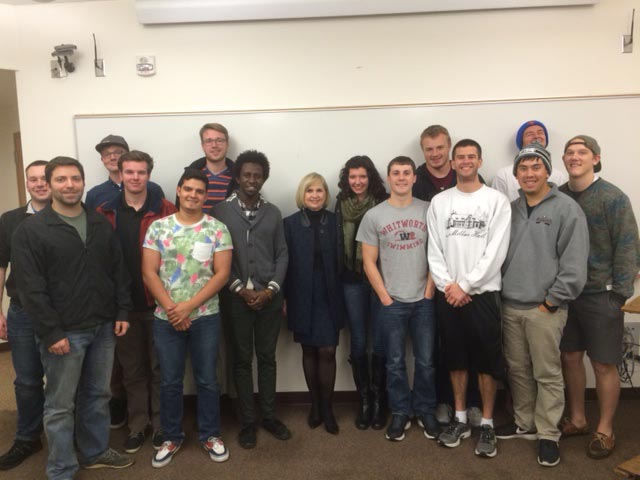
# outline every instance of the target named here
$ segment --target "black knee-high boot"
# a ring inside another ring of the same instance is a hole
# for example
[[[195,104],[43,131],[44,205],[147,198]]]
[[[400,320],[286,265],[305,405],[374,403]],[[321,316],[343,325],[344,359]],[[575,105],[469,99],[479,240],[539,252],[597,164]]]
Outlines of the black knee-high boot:
[[[386,365],[385,358],[381,356],[372,354],[372,380],[371,389],[372,393],[371,412],[372,419],[371,424],[373,429],[379,430],[385,427],[387,420],[387,407],[386,376]]]
[[[370,398],[370,382],[368,357],[365,354],[364,356],[350,359],[354,381],[357,389],[359,405],[357,415],[355,420],[355,424],[358,429],[365,430],[371,425],[372,417]]]

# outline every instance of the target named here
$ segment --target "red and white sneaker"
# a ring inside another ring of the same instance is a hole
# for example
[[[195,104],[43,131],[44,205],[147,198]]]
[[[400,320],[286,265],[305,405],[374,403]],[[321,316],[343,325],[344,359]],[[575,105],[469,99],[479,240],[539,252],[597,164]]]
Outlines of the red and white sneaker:
[[[212,436],[208,438],[208,440],[202,443],[203,449],[208,452],[210,457],[212,461],[220,463],[225,461],[229,459],[229,451],[225,446],[221,438]]]
[[[161,448],[154,454],[152,461],[152,467],[156,468],[160,468],[164,467],[170,463],[174,455],[177,453],[181,446],[182,442],[180,441],[164,441]]]

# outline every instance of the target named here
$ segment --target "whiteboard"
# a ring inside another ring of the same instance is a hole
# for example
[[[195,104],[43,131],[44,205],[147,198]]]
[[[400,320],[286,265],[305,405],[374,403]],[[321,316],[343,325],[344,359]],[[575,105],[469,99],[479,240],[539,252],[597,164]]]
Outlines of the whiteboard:
[[[264,151],[271,163],[271,175],[263,189],[265,197],[280,208],[284,216],[296,211],[294,198],[299,178],[311,171],[318,171],[328,180],[332,203],[336,193],[339,170],[352,155],[369,154],[385,179],[387,163],[395,156],[408,155],[419,165],[424,161],[419,145],[419,134],[429,125],[439,123],[449,128],[453,144],[463,138],[473,138],[482,145],[484,161],[480,173],[489,182],[500,167],[511,163],[517,152],[515,133],[524,120],[539,119],[549,130],[549,148],[555,168],[563,168],[561,158],[564,142],[578,134],[587,134],[597,139],[601,147],[603,168],[599,175],[620,187],[631,199],[636,215],[640,220],[640,141],[640,94],[623,96],[415,105],[234,112],[206,112],[158,114],[75,115],[74,120],[78,158],[85,166],[87,187],[103,182],[107,175],[94,146],[108,134],[122,135],[133,149],[144,150],[155,158],[153,180],[161,184],[169,198],[173,200],[176,183],[185,166],[202,156],[198,132],[203,123],[216,122],[224,124],[230,132],[229,156],[233,159],[246,148]],[[292,335],[283,323],[276,354],[278,365],[277,392],[306,390],[300,360],[300,348],[293,341]],[[337,357],[336,391],[354,389],[347,359],[349,355],[348,331],[344,329],[341,333]],[[408,373],[413,374],[413,356],[407,353]],[[588,369],[588,387],[595,385],[590,368]],[[187,383],[185,392],[194,393],[194,385]],[[228,379],[220,375],[223,390]],[[628,322],[636,316],[627,315]],[[226,368],[222,361],[219,368]]]
[[[514,138],[518,127],[526,120],[538,119],[547,125],[554,168],[563,168],[561,157],[564,143],[575,134],[588,134],[597,139],[602,149],[602,177],[617,185],[630,196],[636,215],[639,219],[640,191],[637,187],[640,179],[640,95],[623,96],[415,105],[286,110],[155,114],[76,115],[74,119],[78,160],[85,166],[87,188],[105,181],[107,174],[94,147],[107,134],[122,135],[132,148],[148,152],[156,162],[151,178],[162,186],[168,198],[173,199],[176,183],[185,166],[202,156],[198,134],[199,129],[204,123],[217,122],[226,126],[230,134],[229,156],[233,159],[246,148],[264,151],[271,163],[271,175],[263,190],[265,197],[281,208],[284,217],[296,210],[294,198],[299,178],[313,170],[325,176],[333,199],[336,194],[339,170],[351,156],[365,154],[370,156],[385,179],[387,163],[395,156],[408,155],[419,165],[424,162],[419,145],[419,134],[429,125],[439,123],[450,129],[453,144],[463,138],[473,138],[482,145],[484,162],[480,172],[488,182],[499,168],[511,163],[517,151]]]

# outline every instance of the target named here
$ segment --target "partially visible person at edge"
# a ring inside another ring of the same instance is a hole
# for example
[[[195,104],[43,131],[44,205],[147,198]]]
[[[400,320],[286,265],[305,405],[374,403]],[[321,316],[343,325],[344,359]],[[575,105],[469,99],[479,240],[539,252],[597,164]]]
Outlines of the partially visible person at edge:
[[[356,235],[361,221],[365,213],[388,197],[383,181],[369,156],[354,156],[348,160],[340,172],[338,187],[341,191],[338,193],[335,212],[337,219],[340,275],[342,282],[350,334],[350,362],[358,395],[359,404],[355,424],[358,429],[364,430],[371,426],[375,429],[385,428],[387,414],[386,373],[383,338],[379,323],[379,303],[364,273],[362,261],[362,244],[356,241]],[[371,343],[371,355],[368,351]]]
[[[227,156],[229,145],[229,134],[227,128],[218,123],[207,123],[200,128],[199,135],[204,156],[196,160],[184,169],[195,169],[203,171],[207,178],[206,199],[202,210],[209,215],[214,205],[228,197],[238,188],[234,176],[234,162]],[[179,199],[176,197],[176,206],[179,206]]]
[[[327,432],[338,435],[339,428],[333,412],[333,399],[336,371],[336,349],[339,339],[339,333],[345,323],[345,315],[343,295],[338,269],[338,248],[336,219],[334,214],[327,210],[329,195],[327,183],[323,177],[315,172],[302,177],[296,192],[296,203],[299,211],[284,219],[285,237],[289,253],[289,260],[285,283],[286,308],[289,328],[294,334],[294,341],[302,345],[304,375],[311,397],[311,408],[308,418],[309,428],[315,428],[323,423]]]
[[[109,448],[109,415],[110,383],[116,340],[128,331],[128,312],[131,308],[130,282],[118,240],[107,220],[101,215],[80,203],[84,190],[84,170],[79,161],[68,157],[55,157],[45,166],[45,175],[52,194],[52,203],[37,214],[24,220],[14,234],[11,260],[21,302],[33,322],[46,378],[44,412],[43,417],[49,452],[46,471],[48,480],[65,480],[73,477],[81,466],[86,469],[127,467],[133,463],[133,458]]]
[[[19,224],[28,217],[42,210],[50,203],[51,191],[45,179],[45,168],[47,161],[37,159],[26,167],[26,188],[31,198],[27,205],[5,212],[0,218],[0,306],[2,302],[5,285],[10,299],[9,308],[6,317],[0,308],[0,339],[8,340],[11,348],[11,358],[16,377],[14,382],[17,411],[17,425],[14,442],[10,449],[0,457],[0,470],[8,470],[17,466],[34,453],[42,449],[42,444],[40,439],[43,428],[42,420],[44,399],[43,386],[43,370],[35,337],[33,322],[21,304],[15,282],[15,275],[11,273],[5,282],[7,268],[10,264],[12,236]]]
[[[143,245],[142,274],[145,285],[156,300],[155,318],[153,324],[154,339],[161,373],[160,406],[161,426],[164,443],[152,458],[152,467],[159,468],[167,466],[179,450],[185,438],[182,426],[183,414],[183,381],[187,351],[190,357],[197,390],[197,426],[200,445],[214,462],[223,462],[229,459],[229,452],[221,437],[220,427],[219,390],[216,371],[220,331],[220,319],[217,294],[228,281],[232,258],[231,238],[225,225],[202,211],[206,196],[207,177],[201,170],[187,169],[180,178],[176,191],[181,203],[176,213],[152,223],[147,232]]]
[[[567,398],[567,415],[559,426],[564,437],[589,433],[584,404],[586,374],[583,359],[586,351],[595,375],[599,412],[599,420],[587,448],[588,456],[595,459],[606,458],[613,452],[617,440],[612,427],[621,388],[617,367],[622,360],[622,342],[625,316],[621,308],[634,291],[634,281],[640,267],[640,247],[637,224],[629,198],[619,188],[595,174],[602,170],[601,145],[592,137],[580,134],[570,139],[565,145],[563,159],[570,180],[559,189],[576,200],[585,213],[589,229],[590,247],[587,270],[587,282],[580,296],[569,304],[568,317],[560,345]]]
[[[124,189],[112,200],[96,209],[109,220],[120,242],[126,265],[132,280],[131,289],[133,308],[129,315],[130,328],[126,336],[118,338],[116,344],[116,355],[123,369],[123,384],[126,391],[129,434],[125,443],[125,453],[136,453],[144,444],[146,427],[152,426],[154,448],[159,449],[162,444],[160,420],[160,373],[153,338],[153,311],[155,307],[154,299],[143,284],[141,267],[142,259],[142,246],[147,230],[152,222],[176,212],[176,208],[172,203],[160,196],[158,192],[148,188],[154,164],[151,156],[144,152],[134,150],[121,155],[118,164]]]

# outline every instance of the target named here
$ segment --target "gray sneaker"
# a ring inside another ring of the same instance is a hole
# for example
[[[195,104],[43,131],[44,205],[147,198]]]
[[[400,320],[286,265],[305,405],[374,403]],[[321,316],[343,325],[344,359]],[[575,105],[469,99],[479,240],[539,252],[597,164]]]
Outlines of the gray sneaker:
[[[480,431],[480,437],[476,446],[475,450],[475,454],[479,456],[484,457],[491,458],[496,456],[497,452],[497,441],[495,433],[493,428],[489,425],[482,425]]]
[[[130,466],[134,463],[134,459],[130,455],[122,454],[110,448],[109,448],[92,463],[82,467],[85,469],[111,468],[118,469],[125,468]]]
[[[471,429],[468,424],[459,422],[456,417],[437,438],[437,442],[441,445],[452,448],[460,445],[460,440],[471,437]]]
[[[479,407],[473,406],[468,408],[467,412],[469,425],[473,428],[478,428],[481,426],[482,412]]]
[[[448,425],[451,421],[452,416],[453,412],[453,408],[449,405],[445,403],[441,403],[437,405],[435,415],[438,422],[442,425]]]

